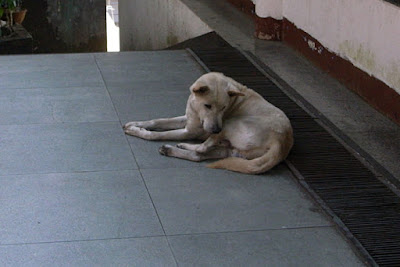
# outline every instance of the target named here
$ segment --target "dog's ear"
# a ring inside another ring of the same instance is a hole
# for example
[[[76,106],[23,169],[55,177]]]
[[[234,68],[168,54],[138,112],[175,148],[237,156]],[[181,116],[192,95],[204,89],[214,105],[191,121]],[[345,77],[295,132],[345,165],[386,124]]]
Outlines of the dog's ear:
[[[238,91],[234,90],[230,90],[229,89],[228,94],[230,97],[237,96],[243,96],[246,95]]]
[[[239,91],[239,90],[237,86],[234,81],[229,81],[228,83],[227,92],[230,97],[239,96],[244,96],[245,94]]]
[[[196,94],[203,95],[209,92],[210,90],[211,89],[207,86],[196,86],[198,87],[193,87],[192,90],[192,92]]]

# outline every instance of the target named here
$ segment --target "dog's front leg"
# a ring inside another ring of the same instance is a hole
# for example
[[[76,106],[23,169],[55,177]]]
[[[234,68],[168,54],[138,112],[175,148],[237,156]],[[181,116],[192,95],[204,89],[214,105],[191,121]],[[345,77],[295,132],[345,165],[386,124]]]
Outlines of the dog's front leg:
[[[181,143],[176,146],[180,148],[201,153],[206,153],[210,151],[216,146],[226,146],[222,136],[221,134],[213,134],[202,143],[200,144],[193,144]]]
[[[125,129],[125,133],[134,136],[144,139],[149,140],[179,140],[177,141],[184,140],[193,139],[197,137],[199,135],[195,132],[192,132],[185,128],[181,129],[166,131],[161,132],[153,131],[146,130],[146,129],[134,126],[130,126],[129,128]]]
[[[173,146],[169,145],[164,145],[159,149],[159,153],[165,156],[174,157],[188,160],[197,162],[210,159],[218,159],[228,157],[230,154],[230,149],[226,147],[217,147],[217,148],[206,153],[199,153],[195,151],[188,150]]]
[[[184,116],[175,117],[171,118],[167,118],[155,119],[147,121],[134,121],[126,123],[123,128],[126,130],[132,127],[135,127],[144,128],[148,130],[154,130],[163,131],[170,130],[186,128],[185,127],[187,119],[185,114]]]

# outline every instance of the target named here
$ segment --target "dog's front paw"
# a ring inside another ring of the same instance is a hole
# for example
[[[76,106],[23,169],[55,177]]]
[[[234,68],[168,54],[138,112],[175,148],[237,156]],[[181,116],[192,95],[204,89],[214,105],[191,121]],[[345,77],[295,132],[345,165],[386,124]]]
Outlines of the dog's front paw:
[[[209,148],[203,145],[200,145],[196,147],[194,151],[201,154],[208,152]]]
[[[135,136],[139,137],[144,138],[145,133],[147,132],[144,128],[140,128],[136,126],[131,125],[128,127],[124,128],[124,132],[129,135]]]
[[[176,145],[176,147],[181,149],[188,150],[190,150],[188,148],[188,144],[184,143],[180,143]]]
[[[171,154],[171,151],[173,147],[170,145],[164,145],[159,148],[159,152],[161,155],[168,156]]]
[[[133,122],[130,122],[126,123],[123,127],[124,130],[129,130],[131,128],[135,127],[139,127],[139,122],[131,121]]]
[[[193,151],[196,151],[199,146],[198,144],[182,143],[180,143],[176,145],[176,147],[181,149]]]

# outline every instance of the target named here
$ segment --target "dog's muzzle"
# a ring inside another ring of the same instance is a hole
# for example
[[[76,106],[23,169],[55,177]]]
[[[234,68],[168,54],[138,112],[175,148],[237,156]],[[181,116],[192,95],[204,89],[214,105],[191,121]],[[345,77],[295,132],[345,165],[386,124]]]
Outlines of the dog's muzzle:
[[[213,134],[217,134],[221,132],[222,129],[217,125],[215,126],[213,126],[213,128],[211,130]]]

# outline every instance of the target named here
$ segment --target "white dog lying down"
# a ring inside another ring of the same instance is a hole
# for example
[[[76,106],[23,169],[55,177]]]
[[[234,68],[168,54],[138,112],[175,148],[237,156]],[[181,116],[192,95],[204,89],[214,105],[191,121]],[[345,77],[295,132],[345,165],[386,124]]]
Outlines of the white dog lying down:
[[[186,110],[186,115],[179,117],[127,123],[124,126],[125,133],[149,140],[180,140],[197,139],[205,142],[198,144],[181,143],[176,146],[164,145],[158,151],[163,155],[195,161],[200,161],[210,159],[222,159],[207,166],[211,168],[218,168],[251,174],[259,174],[267,171],[286,158],[293,145],[293,131],[289,120],[282,111],[268,102],[261,96],[254,91],[228,77],[220,73],[209,73],[200,77],[190,88],[191,93],[188,99]]]

